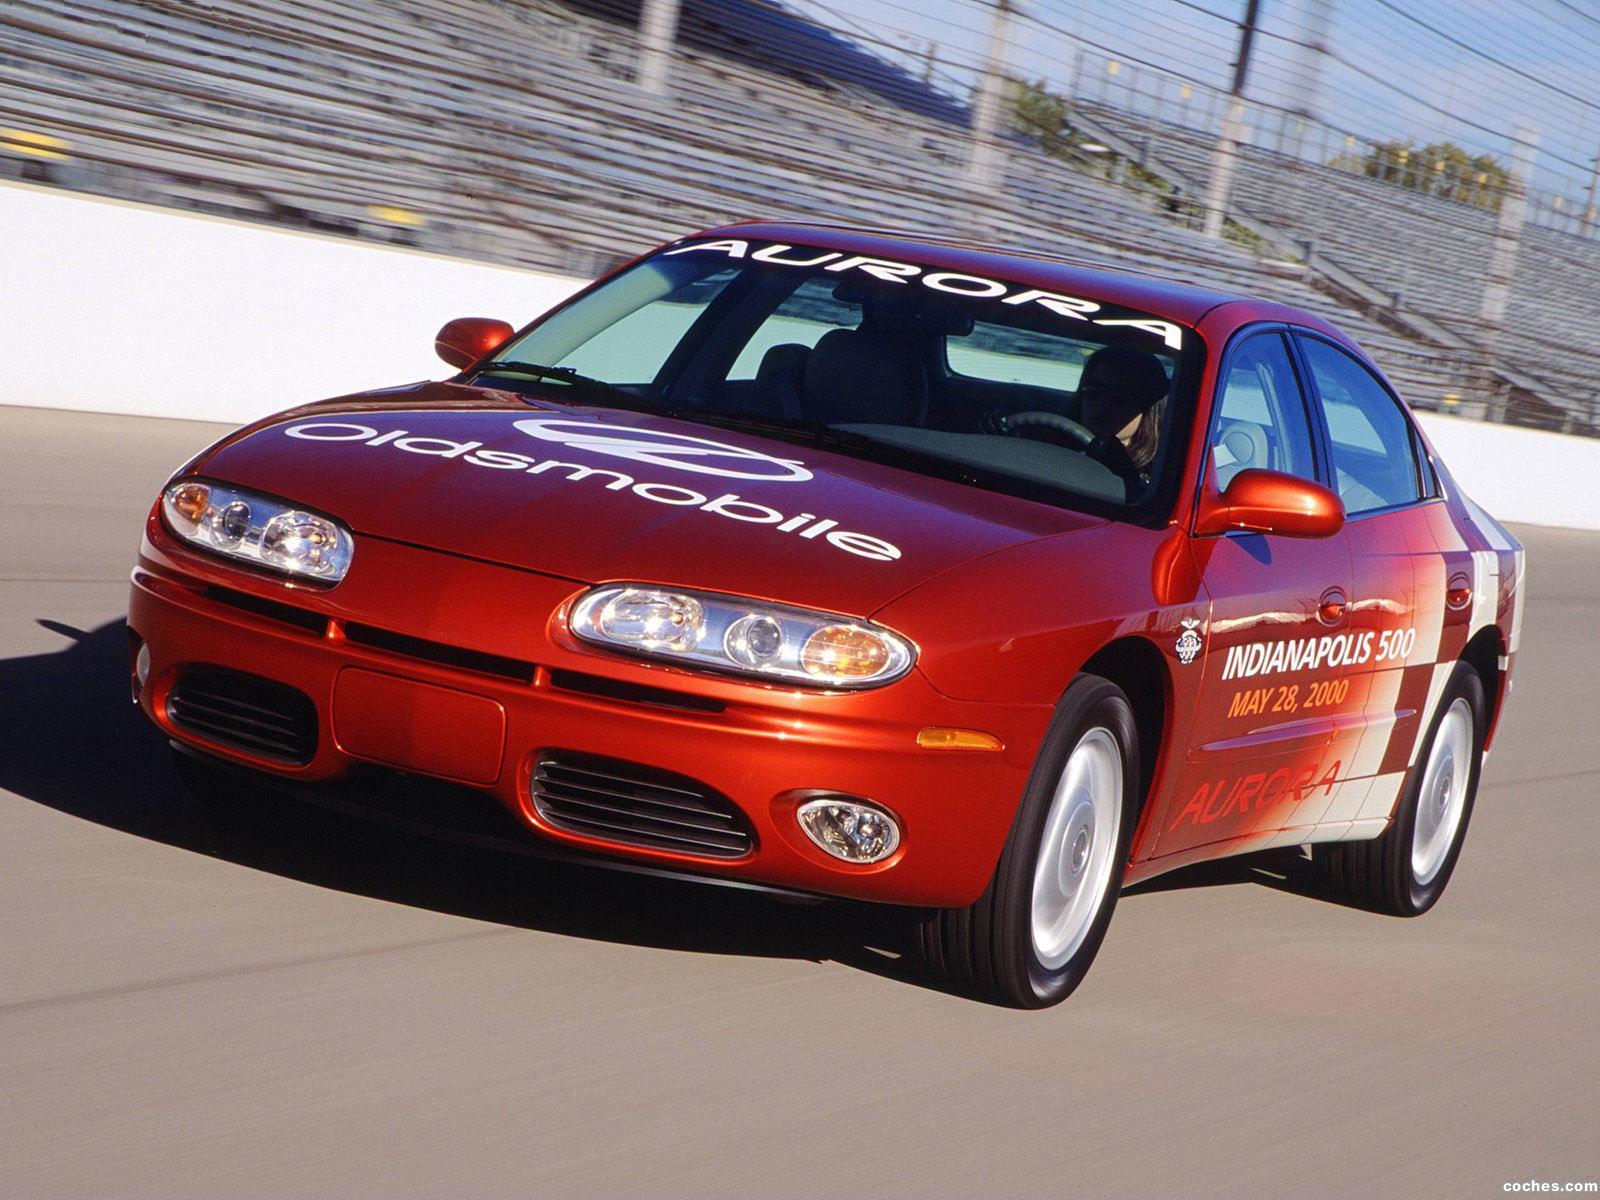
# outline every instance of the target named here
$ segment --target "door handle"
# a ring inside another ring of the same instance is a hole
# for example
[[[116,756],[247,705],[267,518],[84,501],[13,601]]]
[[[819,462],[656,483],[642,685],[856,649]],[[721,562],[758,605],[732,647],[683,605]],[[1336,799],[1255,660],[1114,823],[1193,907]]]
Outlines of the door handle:
[[[1324,625],[1335,626],[1343,621],[1348,607],[1348,598],[1342,589],[1334,587],[1324,592],[1318,602],[1318,618]]]
[[[1460,610],[1465,608],[1471,603],[1473,592],[1471,581],[1464,573],[1458,573],[1451,576],[1447,584],[1446,599],[1447,606],[1453,610]]]

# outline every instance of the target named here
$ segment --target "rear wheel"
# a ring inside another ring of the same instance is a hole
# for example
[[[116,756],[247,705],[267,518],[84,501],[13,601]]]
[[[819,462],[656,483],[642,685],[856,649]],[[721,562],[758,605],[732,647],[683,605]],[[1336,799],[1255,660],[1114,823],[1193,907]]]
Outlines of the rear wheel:
[[[1139,755],[1133,713],[1126,697],[1115,685],[1094,676],[1080,676],[1065,693],[1042,747],[994,876],[984,894],[970,907],[936,912],[919,927],[918,948],[928,968],[960,989],[989,1000],[1026,1008],[1040,1008],[1060,1002],[1078,986],[1094,959],[1110,921],[1125,871],[1137,790]]]
[[[1436,717],[1404,787],[1390,828],[1376,840],[1335,844],[1324,861],[1332,881],[1350,902],[1365,908],[1400,916],[1419,916],[1433,906],[1443,892],[1457,862],[1474,803],[1481,768],[1483,735],[1486,725],[1486,704],[1482,681],[1471,665],[1457,662],[1443,692]]]

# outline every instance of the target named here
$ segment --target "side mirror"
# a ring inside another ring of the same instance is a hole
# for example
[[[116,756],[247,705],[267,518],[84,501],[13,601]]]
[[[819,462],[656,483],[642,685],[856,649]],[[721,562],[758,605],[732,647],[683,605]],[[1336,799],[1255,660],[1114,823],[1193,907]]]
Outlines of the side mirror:
[[[514,333],[513,327],[504,321],[488,318],[464,317],[452,320],[445,324],[436,335],[435,350],[439,357],[448,364],[459,369],[465,369],[503,345]]]
[[[1241,470],[1220,495],[1208,487],[1202,495],[1195,526],[1197,535],[1207,536],[1237,530],[1304,538],[1321,538],[1335,535],[1343,526],[1346,511],[1336,493],[1317,483],[1280,472],[1258,469]]]

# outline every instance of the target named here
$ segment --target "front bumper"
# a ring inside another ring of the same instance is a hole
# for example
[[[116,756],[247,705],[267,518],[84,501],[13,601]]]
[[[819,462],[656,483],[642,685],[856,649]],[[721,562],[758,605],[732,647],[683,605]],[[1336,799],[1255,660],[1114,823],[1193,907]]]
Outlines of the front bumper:
[[[133,580],[128,627],[148,653],[148,676],[138,695],[143,712],[171,739],[301,786],[333,785],[367,762],[463,783],[491,794],[534,835],[568,850],[701,877],[898,904],[956,906],[973,902],[991,877],[1051,713],[1045,707],[963,703],[939,694],[918,671],[882,689],[840,694],[760,685],[635,660],[584,647],[554,617],[586,585],[367,538],[349,576],[335,589],[319,591],[238,569],[175,543],[152,515]],[[754,848],[733,859],[628,845],[555,827],[535,808],[529,784],[535,762],[549,751],[617,759],[698,781],[734,802],[753,830]],[[174,684],[195,666],[222,667],[279,682],[304,693],[316,710],[317,746],[304,766],[275,762],[178,726],[167,709]],[[798,803],[819,790],[864,797],[892,811],[902,824],[903,844],[887,862],[862,867],[834,860],[804,837],[793,815]],[[923,749],[915,739],[927,725],[982,729],[1004,743],[998,751]]]

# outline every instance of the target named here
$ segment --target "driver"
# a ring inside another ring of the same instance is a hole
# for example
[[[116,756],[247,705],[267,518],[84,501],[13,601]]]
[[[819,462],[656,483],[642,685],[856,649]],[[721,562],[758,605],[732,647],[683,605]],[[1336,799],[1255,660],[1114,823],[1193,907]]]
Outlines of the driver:
[[[1170,384],[1159,359],[1150,352],[1129,347],[1107,346],[1098,350],[1086,361],[1078,384],[1079,422],[1109,448],[1113,437],[1141,477],[1147,473],[1159,443],[1161,414]]]

